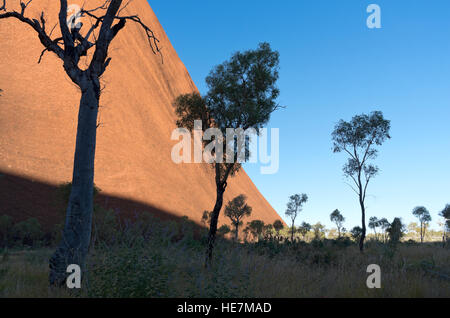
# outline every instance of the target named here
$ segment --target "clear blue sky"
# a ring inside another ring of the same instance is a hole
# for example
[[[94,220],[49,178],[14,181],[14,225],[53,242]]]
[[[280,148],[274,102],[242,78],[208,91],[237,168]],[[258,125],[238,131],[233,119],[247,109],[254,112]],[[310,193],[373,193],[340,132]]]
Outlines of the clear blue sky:
[[[367,216],[387,217],[390,222],[396,216],[408,223],[416,220],[410,213],[415,206],[424,205],[429,209],[433,218],[432,226],[437,229],[438,214],[450,200],[450,18],[450,0],[385,0],[358,1],[286,0],[277,1],[255,0],[232,0],[222,1],[200,0],[156,0],[149,1],[182,60],[202,93],[207,92],[204,79],[212,68],[230,57],[233,52],[257,47],[258,42],[267,41],[280,53],[281,65],[279,85],[281,92],[279,103],[288,107],[273,114],[269,127],[280,128],[280,169],[276,175],[261,175],[258,166],[246,164],[245,169],[262,193],[283,218],[289,194],[306,193],[310,198],[296,222],[321,222],[331,228],[329,215],[336,207],[345,215],[347,230],[360,223],[360,212],[356,196],[346,184],[341,169],[346,160],[345,156],[332,153],[331,133],[338,119],[348,120],[356,114],[381,110],[392,125],[392,139],[380,148],[380,154],[376,162],[382,171],[368,188]],[[381,7],[382,29],[368,29],[366,7],[374,2]]]

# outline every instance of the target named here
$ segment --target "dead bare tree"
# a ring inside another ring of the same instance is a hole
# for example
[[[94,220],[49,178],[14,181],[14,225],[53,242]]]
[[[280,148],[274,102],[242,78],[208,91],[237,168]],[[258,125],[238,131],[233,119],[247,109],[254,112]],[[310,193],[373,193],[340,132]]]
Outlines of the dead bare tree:
[[[49,281],[51,285],[63,285],[67,277],[66,269],[69,264],[78,264],[84,273],[85,267],[85,262],[90,242],[93,207],[94,162],[96,142],[96,133],[99,102],[101,92],[100,79],[111,61],[108,52],[109,46],[120,30],[124,28],[127,21],[131,21],[138,24],[145,32],[153,53],[159,53],[158,41],[151,29],[144,24],[137,15],[131,16],[120,16],[121,11],[129,4],[122,5],[123,0],[107,0],[99,7],[89,10],[81,8],[78,16],[89,16],[93,22],[83,35],[81,31],[82,24],[76,24],[67,17],[68,5],[66,0],[60,0],[60,8],[58,18],[58,22],[48,34],[44,12],[40,14],[39,19],[25,17],[25,12],[32,0],[25,3],[20,1],[20,11],[7,11],[6,0],[2,0],[0,8],[0,19],[14,18],[28,25],[33,28],[44,48],[38,62],[40,62],[45,52],[54,52],[63,62],[64,70],[70,78],[81,90],[81,98],[79,109],[71,193],[66,213],[66,219],[62,239],[57,249],[51,258],[49,264],[50,268]],[[88,52],[92,49],[93,53],[86,69],[79,68],[80,58],[84,56],[88,59]],[[59,23],[61,37],[51,38],[53,31]]]

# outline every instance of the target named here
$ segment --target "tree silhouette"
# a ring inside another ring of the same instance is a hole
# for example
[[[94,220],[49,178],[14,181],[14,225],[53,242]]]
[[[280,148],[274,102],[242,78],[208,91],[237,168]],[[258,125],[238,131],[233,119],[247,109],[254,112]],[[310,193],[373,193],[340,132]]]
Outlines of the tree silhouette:
[[[444,247],[448,238],[448,232],[450,232],[450,204],[447,204],[445,208],[441,211],[439,215],[445,219],[444,233],[443,235]]]
[[[343,224],[345,221],[345,219],[338,209],[335,209],[330,215],[330,220],[335,223],[338,231],[338,236],[340,239],[341,235],[341,231]]]
[[[230,233],[231,230],[229,226],[225,224],[223,225],[217,230],[217,234],[220,236],[224,237],[229,233]]]
[[[228,178],[234,175],[241,167],[241,163],[249,160],[249,143],[247,138],[240,138],[236,135],[236,131],[254,130],[257,134],[270,118],[271,113],[280,107],[276,102],[279,92],[276,83],[278,79],[279,55],[278,51],[273,51],[268,43],[260,43],[258,49],[235,53],[230,60],[215,67],[206,79],[208,92],[203,98],[197,93],[182,95],[177,98],[174,103],[176,113],[179,118],[176,123],[178,127],[193,131],[195,127],[195,120],[201,120],[201,129],[204,133],[211,128],[218,130],[221,136],[212,136],[214,146],[211,152],[212,158],[211,163],[215,169],[216,199],[211,218],[205,262],[205,267],[209,266],[211,262],[217,228],[218,219],[223,203],[223,196],[228,184]],[[227,145],[227,152],[223,151],[225,141]],[[207,142],[204,137],[203,141],[206,146]]]
[[[254,220],[246,224],[248,228],[248,229],[252,235],[252,236],[255,240],[257,237],[258,241],[261,237],[263,233],[265,224],[264,223],[263,221],[259,220]]]
[[[273,227],[276,233],[277,237],[279,237],[280,233],[280,232],[284,227],[284,225],[282,221],[280,220],[276,220],[275,222],[274,220]]]
[[[383,241],[386,242],[386,232],[389,227],[390,227],[390,223],[389,222],[386,218],[383,218],[379,220],[378,223],[381,228],[383,232]]]
[[[311,231],[312,227],[309,223],[303,222],[302,223],[298,229],[299,233],[303,236],[302,237],[304,241],[308,232],[309,233]]]
[[[368,115],[364,114],[355,116],[348,122],[342,120],[336,125],[332,135],[335,153],[344,152],[349,155],[348,163],[343,167],[344,175],[352,180],[356,188],[350,185],[358,197],[362,216],[362,230],[359,244],[361,252],[364,250],[364,242],[366,234],[365,213],[365,202],[368,184],[374,176],[378,173],[379,169],[368,161],[377,157],[378,151],[373,147],[382,145],[385,140],[390,138],[389,132],[390,128],[390,121],[385,119],[381,111],[375,111]]]
[[[362,233],[362,228],[358,226],[353,227],[350,231],[351,236],[352,236],[355,241],[359,241],[361,237]]]
[[[404,233],[405,227],[400,218],[394,218],[394,219],[387,231],[389,235],[390,243],[394,245],[396,245],[401,239],[404,235]]]
[[[377,217],[373,216],[374,217],[370,217],[369,222],[368,224],[369,228],[373,229],[375,236],[376,240],[377,238],[377,234],[376,229],[379,225],[379,221]]]
[[[213,212],[205,210],[202,215],[202,217],[201,222],[206,225],[207,224],[210,222],[212,213]]]
[[[420,207],[415,207],[412,212],[412,214],[418,218],[420,222],[420,238],[422,244],[425,236],[426,227],[432,219],[430,214],[428,210],[424,207],[422,206],[418,206]]]
[[[286,216],[290,217],[292,222],[291,233],[291,241],[295,240],[294,239],[295,229],[295,220],[302,209],[302,205],[307,202],[308,198],[309,197],[305,194],[297,194],[290,196],[289,201],[287,205]]]
[[[48,33],[44,11],[38,19],[29,18],[25,16],[26,10],[32,0],[25,3],[20,0],[20,11],[8,11],[6,0],[3,0],[0,9],[0,19],[15,19],[30,26],[36,33],[44,48],[39,59],[38,64],[46,52],[52,52],[62,60],[64,69],[69,78],[81,89],[81,98],[79,109],[71,193],[66,213],[66,220],[62,239],[56,251],[50,259],[50,271],[49,280],[52,285],[63,285],[67,277],[66,269],[69,264],[78,264],[84,270],[91,234],[92,223],[93,201],[94,163],[95,154],[97,121],[99,102],[101,93],[100,80],[111,61],[108,52],[110,44],[117,35],[125,26],[128,21],[136,23],[143,29],[147,36],[150,46],[154,53],[159,52],[158,41],[151,30],[140,19],[137,15],[129,16],[121,16],[120,12],[126,5],[122,7],[122,0],[106,0],[102,6],[88,10],[84,8],[78,13],[82,16],[89,16],[96,22],[82,30],[83,25],[75,25],[73,20],[68,21],[67,16],[68,7],[67,0],[60,0],[60,7],[58,21],[61,37],[52,38],[52,31]],[[80,59],[87,56],[92,49],[93,53],[87,68],[83,70],[79,65]]]
[[[231,220],[232,224],[235,228],[235,241],[238,242],[238,237],[239,227],[242,223],[243,218],[251,215],[252,209],[246,202],[246,196],[242,194],[232,199],[234,200],[229,201],[225,208],[224,214]]]

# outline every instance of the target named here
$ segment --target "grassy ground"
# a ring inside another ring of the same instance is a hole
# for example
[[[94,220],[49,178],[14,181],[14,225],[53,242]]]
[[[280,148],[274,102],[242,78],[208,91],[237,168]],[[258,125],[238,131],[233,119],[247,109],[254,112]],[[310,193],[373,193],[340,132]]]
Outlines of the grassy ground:
[[[188,227],[152,222],[150,226],[122,229],[95,245],[90,252],[88,278],[79,292],[72,293],[65,289],[50,289],[47,284],[48,262],[52,249],[10,251],[0,257],[0,297],[295,297],[450,297],[450,249],[444,249],[438,244],[399,244],[396,248],[376,242],[368,242],[365,253],[361,254],[354,243],[327,240],[309,243],[283,244],[267,241],[257,243],[237,244],[221,239],[217,244],[213,265],[210,270],[205,270],[203,266],[205,243],[203,239],[195,239]],[[370,274],[366,272],[368,264],[378,264],[381,268],[381,289],[368,289],[365,282]]]

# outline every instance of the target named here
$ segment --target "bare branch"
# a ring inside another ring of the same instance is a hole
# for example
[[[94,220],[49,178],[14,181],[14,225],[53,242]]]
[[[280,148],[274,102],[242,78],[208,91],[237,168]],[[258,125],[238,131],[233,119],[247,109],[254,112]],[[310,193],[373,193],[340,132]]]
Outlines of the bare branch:
[[[129,0],[118,12],[118,15],[120,15],[120,14],[123,10],[127,8],[127,7],[132,1],[133,0]]]
[[[39,59],[38,58],[38,63],[39,65],[41,61],[43,57],[43,55],[44,55],[47,50],[48,52],[48,48],[45,48],[41,53]]]
[[[83,9],[80,11],[85,12],[94,12],[100,10],[105,10],[107,9],[109,4],[112,1],[110,0],[106,0],[102,5],[93,9],[89,10],[84,10],[84,3],[83,5],[81,9]]]
[[[74,47],[74,41],[71,35],[67,22],[67,11],[68,7],[67,4],[67,0],[60,0],[59,22],[61,33],[64,43],[64,49],[67,55],[72,55],[72,54]]]
[[[40,22],[36,19],[31,19],[24,16],[25,10],[32,0],[28,1],[26,4],[21,1],[21,12],[13,11],[8,12],[6,9],[6,0],[3,0],[3,4],[0,8],[0,11],[6,11],[0,15],[0,19],[14,18],[32,27],[37,33],[40,41],[47,50],[53,52],[63,59],[64,55],[63,49],[57,44],[59,42],[52,41],[50,37],[46,34],[45,29],[45,20],[43,12],[40,17]]]
[[[159,46],[159,41],[154,34],[154,33],[148,26],[143,23],[141,19],[136,15],[132,15],[134,16],[115,16],[114,19],[123,20],[130,20],[140,25],[144,30],[146,32],[147,38],[153,53],[156,54],[161,52]],[[102,16],[97,16],[89,11],[83,10],[82,11],[82,12],[92,18],[93,18],[97,21],[97,25],[105,19],[106,15]],[[124,7],[120,10],[122,10],[126,7]]]
[[[346,184],[354,191],[357,196],[359,196],[359,194],[355,188],[350,184],[346,182],[344,183]]]
[[[33,0],[29,0],[26,4],[22,2],[20,2],[21,10],[21,15],[24,15],[25,11],[25,10],[32,1]]]

